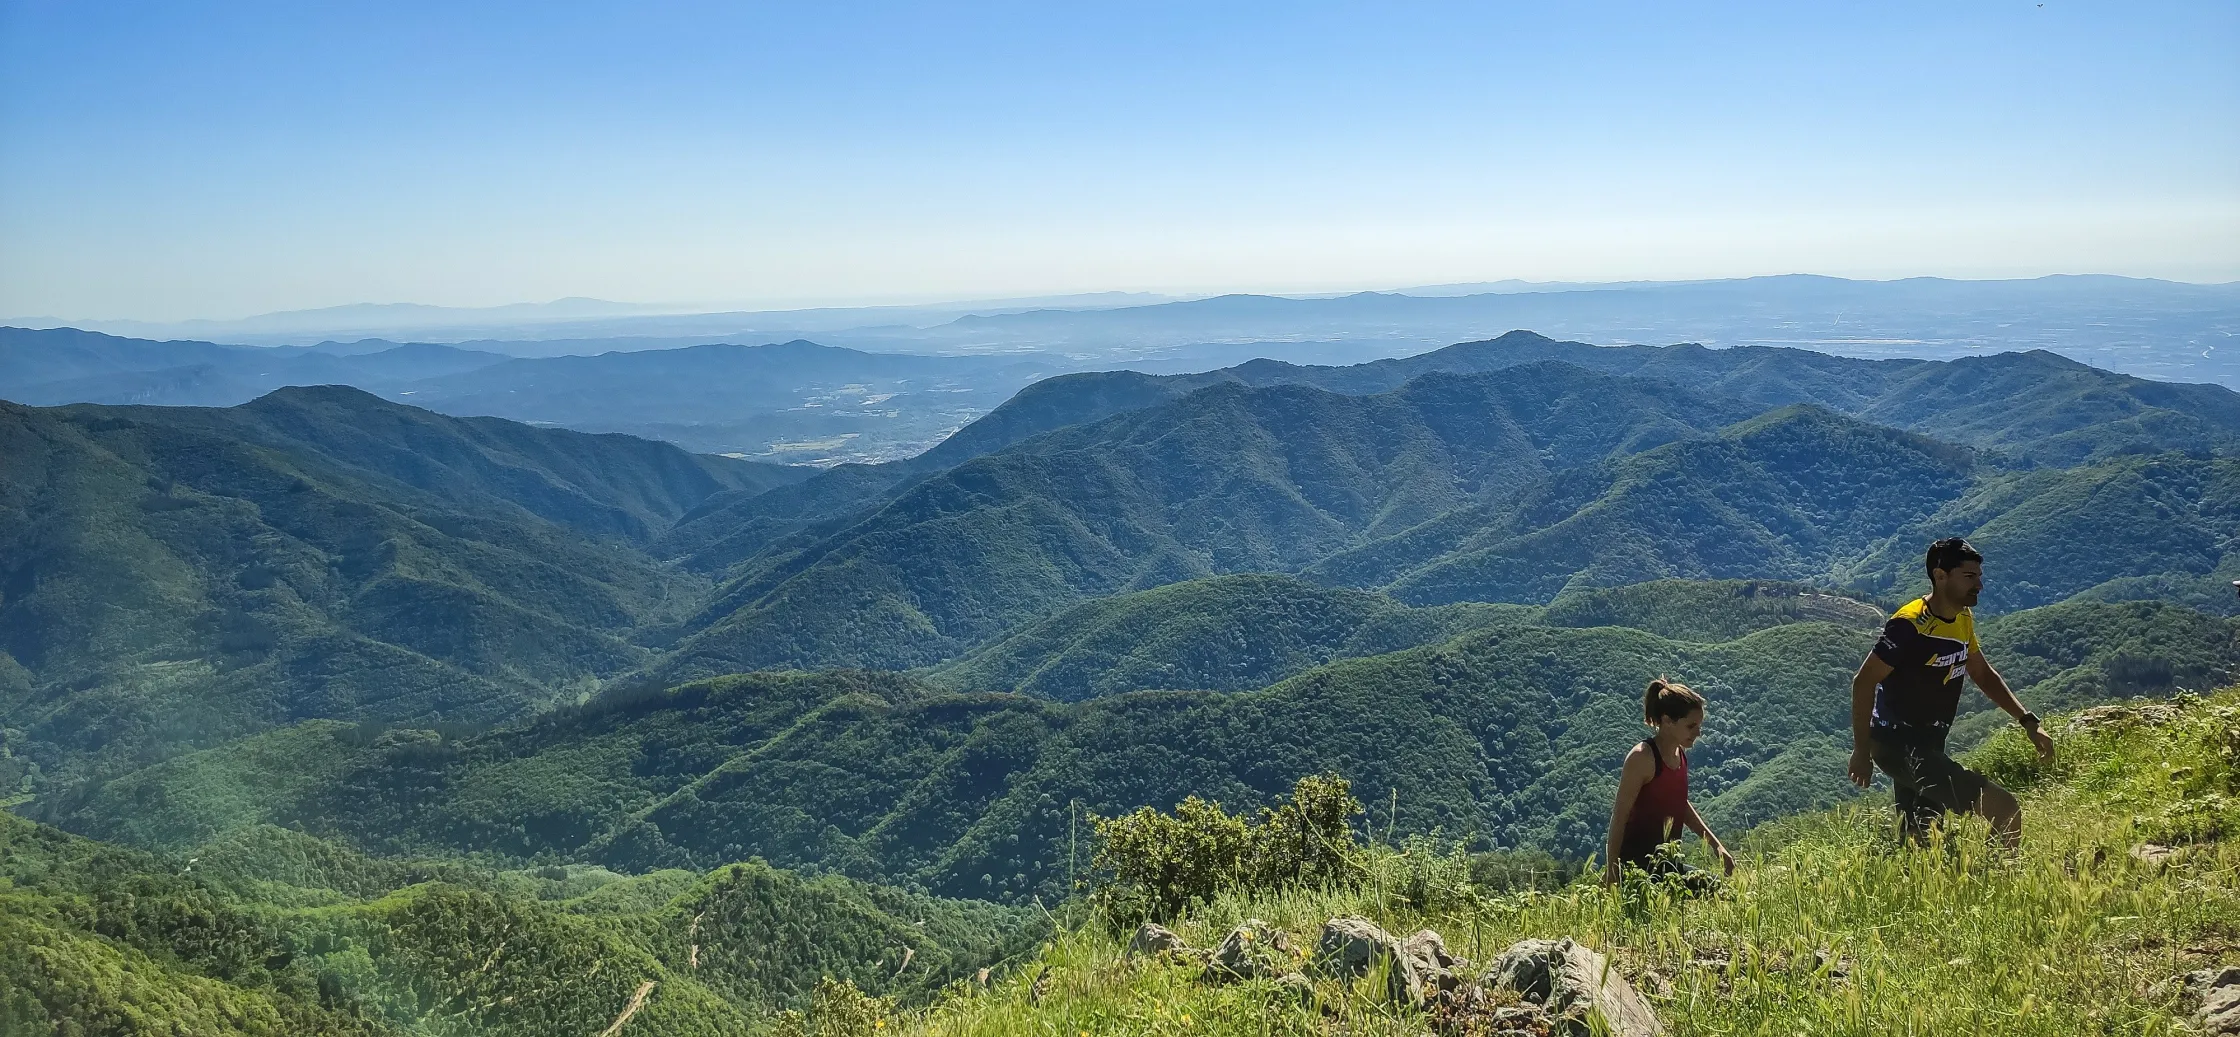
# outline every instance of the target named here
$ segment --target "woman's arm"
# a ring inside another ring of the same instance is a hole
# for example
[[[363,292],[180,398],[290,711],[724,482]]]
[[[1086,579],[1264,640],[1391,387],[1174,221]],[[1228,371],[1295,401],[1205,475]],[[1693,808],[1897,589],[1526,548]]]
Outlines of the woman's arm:
[[[1614,803],[1607,836],[1605,882],[1616,883],[1620,870],[1618,858],[1622,845],[1624,828],[1641,790],[1653,776],[1654,762],[1640,745],[1636,745],[1628,755],[1622,768],[1620,785]]]
[[[1720,860],[1726,874],[1731,875],[1735,867],[1735,862],[1732,856],[1703,820],[1690,801],[1685,806],[1685,815],[1682,819],[1683,823],[1701,837]]]

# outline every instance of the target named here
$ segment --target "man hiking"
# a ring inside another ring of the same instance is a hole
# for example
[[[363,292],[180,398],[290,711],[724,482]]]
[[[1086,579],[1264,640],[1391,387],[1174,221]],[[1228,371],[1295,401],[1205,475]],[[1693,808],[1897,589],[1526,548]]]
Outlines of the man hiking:
[[[2051,760],[2054,746],[2035,715],[2024,708],[1982,653],[1976,639],[1972,611],[1982,589],[1982,556],[1960,537],[1935,541],[1924,558],[1932,590],[1895,611],[1852,681],[1853,753],[1848,767],[1851,780],[1862,788],[1871,785],[1876,766],[1892,779],[1902,832],[1908,841],[1917,841],[1944,812],[1973,812],[1986,818],[2004,845],[2019,845],[2021,826],[2020,806],[2007,789],[1949,758],[1945,743],[1957,711],[1964,676],[1973,679],[1984,696],[2020,723],[2043,758]]]

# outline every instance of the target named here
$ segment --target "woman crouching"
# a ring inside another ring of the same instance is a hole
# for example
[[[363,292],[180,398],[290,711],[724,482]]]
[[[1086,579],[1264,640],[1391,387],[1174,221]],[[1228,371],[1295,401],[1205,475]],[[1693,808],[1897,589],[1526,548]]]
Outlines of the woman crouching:
[[[1655,733],[1634,747],[1625,759],[1608,833],[1605,882],[1616,883],[1627,865],[1655,875],[1678,875],[1683,878],[1704,874],[1661,849],[1681,838],[1683,827],[1699,834],[1720,860],[1727,875],[1734,871],[1734,858],[1703,821],[1688,800],[1688,760],[1685,752],[1700,736],[1705,717],[1706,699],[1690,688],[1661,677],[1648,683],[1644,701],[1644,717]]]

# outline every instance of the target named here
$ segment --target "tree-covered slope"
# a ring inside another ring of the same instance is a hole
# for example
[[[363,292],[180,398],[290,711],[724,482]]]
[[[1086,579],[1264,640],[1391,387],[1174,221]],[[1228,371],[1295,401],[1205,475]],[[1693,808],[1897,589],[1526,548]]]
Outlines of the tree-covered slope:
[[[1003,690],[1070,701],[1135,690],[1162,689],[1245,690],[1260,687],[1337,658],[1379,654],[1448,639],[1462,632],[1503,622],[1530,622],[1531,609],[1475,604],[1413,609],[1374,592],[1323,587],[1281,574],[1246,574],[1209,578],[1092,600],[1040,621],[928,674],[929,681],[958,690]]]
[[[1539,613],[1539,621],[1549,625],[1576,627],[1607,626],[1633,627],[1676,640],[1716,642],[1743,636],[1753,631],[1787,623],[1816,621],[1863,629],[1878,629],[1889,611],[1863,600],[1808,585],[1766,580],[1705,580],[1663,579],[1618,587],[1581,589],[1560,595]]]
[[[881,508],[804,543],[787,543],[721,589],[662,673],[688,676],[784,665],[916,666],[940,661],[1035,615],[1088,598],[1219,573],[1295,569],[1371,536],[1403,530],[1460,505],[1509,493],[1560,467],[1644,449],[1710,430],[1736,417],[1736,408],[1655,383],[1618,380],[1548,364],[1517,378],[1430,376],[1389,394],[1353,397],[1287,385],[1261,390],[1221,384],[1170,405],[1049,434],[921,481]]]
[[[1926,589],[1918,552],[1934,538],[1963,534],[1988,555],[1985,605],[2007,610],[2049,604],[2079,593],[2110,599],[2167,598],[2222,611],[2231,608],[2228,579],[2240,572],[2232,547],[2239,532],[2234,461],[2174,454],[2114,458],[2071,468],[2008,469],[1982,462],[1959,448],[1808,408],[1772,412],[1704,440],[1690,441],[1557,476],[1506,502],[1465,508],[1318,562],[1306,574],[1336,584],[1383,588],[1405,602],[1431,604],[1463,600],[1539,602],[1567,590],[1664,579],[1784,578],[1888,597],[1910,596]]]
[[[1614,586],[1667,577],[1712,578],[1772,577],[1827,582],[1837,568],[1881,546],[1886,539],[1967,490],[1976,464],[1967,450],[1809,407],[1779,410],[1728,428],[1716,437],[1682,442],[1560,475],[1513,499],[1463,510],[1322,562],[1312,571],[1322,578],[1353,585],[1386,585],[1405,602],[1428,604],[1462,600],[1540,602],[1572,587]]]
[[[542,1034],[601,1032],[635,1003],[629,1032],[668,1035],[735,1034],[758,1028],[775,1009],[800,1006],[819,979],[829,976],[912,1001],[1030,946],[1041,916],[1019,909],[931,898],[830,878],[807,879],[754,862],[694,873],[668,872],[631,878],[598,869],[550,867],[501,873],[448,861],[377,861],[283,828],[252,828],[184,855],[161,857],[103,845],[0,813],[0,1030],[12,1034]]]
[[[1798,599],[1796,612],[1763,611],[1768,626],[1729,641],[1672,640],[1627,627],[1503,624],[1432,646],[1322,665],[1257,692],[1133,692],[1069,704],[1023,695],[947,693],[901,676],[861,673],[746,675],[612,697],[514,730],[481,735],[309,725],[188,756],[108,783],[43,815],[70,827],[149,845],[186,846],[248,823],[295,825],[391,855],[482,853],[504,860],[574,858],[632,872],[667,867],[700,869],[751,856],[958,895],[1018,897],[1063,887],[1072,820],[1209,794],[1235,807],[1267,801],[1301,775],[1334,769],[1392,809],[1395,829],[1583,855],[1597,846],[1618,759],[1639,734],[1639,686],[1664,673],[1704,689],[1714,706],[1694,763],[1697,799],[1721,823],[1758,822],[1847,797],[1848,679],[1875,634],[1850,608],[1834,624]],[[2171,605],[2077,602],[1986,620],[1984,649],[2032,703],[2057,706],[2206,685],[2240,669],[2240,624]],[[1614,602],[1654,616],[1717,598],[1668,583],[1664,602]]]
[[[696,495],[768,480],[763,471],[636,440],[442,418],[344,389],[289,390],[232,410],[0,407],[0,706],[13,756],[37,761],[50,778],[87,766],[137,765],[173,750],[312,716],[486,723],[519,716],[651,658],[632,638],[642,629],[681,619],[706,586],[629,547],[684,511]]]
[[[1012,444],[1044,431],[1155,405],[1225,380],[1256,386],[1300,384],[1353,395],[1390,391],[1425,373],[1474,374],[1552,360],[1612,375],[1652,379],[1763,408],[1805,403],[1972,446],[1998,448],[2060,465],[2121,453],[2153,453],[2176,449],[2228,450],[2240,443],[2240,395],[2222,387],[2158,382],[2094,368],[2042,350],[1949,360],[1866,360],[1780,347],[1600,346],[1515,331],[1491,340],[1460,343],[1419,355],[1341,367],[1302,366],[1264,359],[1203,374],[1156,376],[1119,372],[1064,375],[1038,382],[954,437],[950,464]]]

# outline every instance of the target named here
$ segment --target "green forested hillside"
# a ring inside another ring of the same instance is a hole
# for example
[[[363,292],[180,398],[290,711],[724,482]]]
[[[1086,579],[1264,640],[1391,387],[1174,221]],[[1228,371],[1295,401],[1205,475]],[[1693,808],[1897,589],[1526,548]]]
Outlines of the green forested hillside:
[[[1952,441],[2015,452],[2060,465],[2113,454],[2196,448],[2227,450],[2240,443],[2240,395],[2219,386],[2161,383],[2093,368],[2042,350],[1953,360],[1866,360],[1778,347],[1600,346],[1515,331],[1488,341],[1461,343],[1419,355],[1343,367],[1302,366],[1264,359],[1205,374],[1150,376],[1127,372],[1070,374],[1037,382],[944,445],[947,464],[1003,448],[1038,433],[1176,399],[1211,384],[1230,381],[1256,386],[1300,384],[1353,395],[1390,391],[1423,374],[1482,374],[1551,360],[1612,375],[1654,379],[1762,409],[1804,403]]]
[[[2112,458],[2072,468],[2033,468],[1806,405],[1739,420],[1715,435],[1686,432],[1730,412],[1658,383],[1616,381],[1539,364],[1467,379],[1433,375],[1387,395],[1352,397],[1300,389],[1215,386],[1179,402],[1049,434],[922,480],[877,510],[795,534],[737,568],[658,672],[671,679],[767,666],[920,666],[942,661],[1079,601],[1223,572],[1295,571],[1329,584],[1386,590],[1409,605],[1478,601],[1544,603],[1564,592],[1665,578],[1803,580],[1880,597],[1919,588],[1918,545],[1952,532],[1975,536],[1994,559],[1987,604],[1997,609],[2042,605],[2097,588],[2113,599],[2186,586],[2191,604],[2225,606],[2210,591],[2231,562],[2230,462],[2173,454]],[[2132,550],[2104,550],[2123,530],[2149,531]]]
[[[1598,846],[1617,758],[1639,735],[1639,684],[1659,672],[1692,682],[1715,704],[1695,761],[1694,785],[1707,813],[1724,824],[1762,821],[1850,796],[1841,768],[1848,739],[1848,681],[1876,629],[1859,612],[1743,584],[1704,589],[1677,581],[1600,606],[1654,617],[1727,600],[1755,609],[1764,627],[1727,641],[1671,640],[1628,627],[1504,623],[1442,644],[1321,666],[1257,692],[1132,692],[1069,705],[1029,696],[947,693],[900,676],[859,673],[749,675],[609,698],[516,730],[472,737],[312,724],[181,758],[106,785],[47,816],[70,827],[143,844],[186,847],[248,822],[295,825],[391,855],[483,853],[497,862],[560,858],[600,862],[619,871],[706,867],[751,856],[958,895],[1017,897],[1062,886],[1073,819],[1202,794],[1236,806],[1266,801],[1302,774],[1334,768],[1368,793],[1397,793],[1389,823],[1399,832],[1438,831],[1482,845],[1533,846],[1581,856]],[[2240,670],[2240,623],[2174,606],[2075,602],[1987,621],[1984,648],[2030,701],[2051,707],[2206,685]]]
[[[1035,615],[1093,597],[1225,572],[1296,569],[1369,536],[1405,529],[1456,507],[1518,490],[1557,468],[1648,448],[1716,428],[1740,413],[1735,407],[1648,382],[1626,382],[1552,364],[1515,379],[1434,376],[1382,396],[1346,396],[1287,385],[1259,390],[1219,384],[1179,402],[1049,434],[922,481],[875,511],[802,544],[785,544],[721,589],[662,673],[685,677],[779,665],[917,666],[939,661]]]
[[[1069,701],[1128,691],[1155,689],[1249,690],[1337,658],[1380,654],[1447,639],[1465,631],[1507,622],[1530,622],[1531,609],[1476,603],[1413,609],[1377,593],[1322,587],[1290,576],[1249,574],[1203,579],[1090,601],[1038,622],[928,674],[929,681],[956,690],[1003,690]]]
[[[548,867],[504,874],[448,862],[380,862],[281,828],[252,828],[190,854],[160,857],[99,844],[0,813],[0,1031],[12,1034],[539,1034],[600,1032],[650,983],[631,1032],[711,1035],[747,1032],[779,1008],[798,1007],[822,976],[913,1000],[1031,946],[1041,917],[1019,909],[932,899],[830,878],[807,880],[757,863],[628,878],[598,869]]]
[[[1637,628],[1677,640],[1720,642],[1783,623],[1816,621],[1863,629],[1878,629],[1890,610],[1854,597],[1839,595],[1809,585],[1760,580],[1701,581],[1666,579],[1616,587],[1583,589],[1557,596],[1540,614],[1540,621],[1552,626],[1621,626]]]
[[[1681,442],[1639,455],[1565,473],[1512,500],[1455,513],[1318,564],[1316,574],[1343,583],[1391,586],[1396,596],[1416,604],[1471,600],[1545,601],[1567,588],[1614,586],[1667,577],[1709,578],[1776,577],[1832,582],[1838,569],[1967,490],[1977,462],[1965,449],[1845,418],[1813,406],[1772,412],[1725,429],[1717,437]]]
[[[0,711],[12,756],[37,762],[49,778],[146,762],[184,745],[207,744],[279,723],[318,717],[495,723],[575,695],[650,658],[637,633],[684,617],[705,587],[697,578],[658,565],[629,544],[661,530],[701,495],[790,479],[790,472],[694,456],[646,441],[444,418],[335,388],[285,391],[233,410],[0,407]]]

